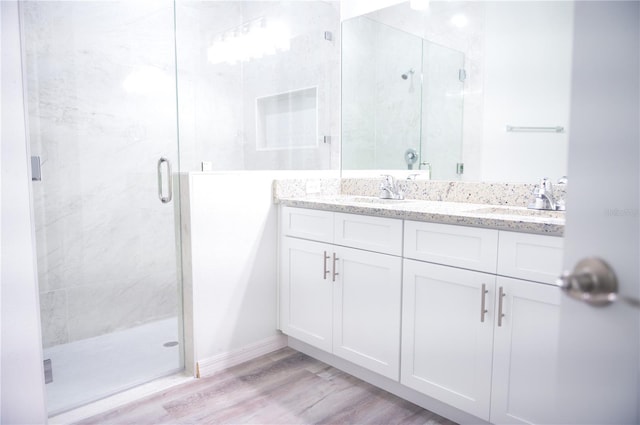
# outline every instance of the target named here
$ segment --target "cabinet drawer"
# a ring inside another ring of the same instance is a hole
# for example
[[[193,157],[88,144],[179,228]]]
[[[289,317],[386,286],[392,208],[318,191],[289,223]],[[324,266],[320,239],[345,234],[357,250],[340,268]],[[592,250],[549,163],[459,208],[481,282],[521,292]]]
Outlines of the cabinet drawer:
[[[300,208],[282,207],[280,220],[281,232],[283,235],[324,242],[333,242],[333,222],[334,218],[331,212]]]
[[[404,257],[414,259],[485,272],[496,273],[498,242],[498,230],[486,229],[412,221],[405,221]]]
[[[335,213],[334,243],[340,245],[388,254],[399,256],[402,254],[402,220],[357,215],[353,214]]]
[[[500,275],[553,284],[562,271],[563,251],[563,238],[554,236],[527,234],[513,232],[499,231],[498,275]]]

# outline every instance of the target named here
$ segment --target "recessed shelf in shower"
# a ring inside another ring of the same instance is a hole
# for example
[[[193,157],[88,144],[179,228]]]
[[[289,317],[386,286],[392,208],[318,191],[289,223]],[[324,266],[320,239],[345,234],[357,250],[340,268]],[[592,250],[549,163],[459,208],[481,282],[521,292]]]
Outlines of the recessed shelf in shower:
[[[314,148],[318,146],[317,116],[318,110],[317,87],[311,87],[258,98],[256,100],[256,150],[273,150],[307,148]]]

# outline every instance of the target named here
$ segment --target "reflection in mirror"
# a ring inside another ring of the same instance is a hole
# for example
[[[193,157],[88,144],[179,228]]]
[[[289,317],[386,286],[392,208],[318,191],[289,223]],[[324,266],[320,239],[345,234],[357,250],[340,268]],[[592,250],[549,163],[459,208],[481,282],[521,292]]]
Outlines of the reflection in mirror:
[[[353,170],[417,170],[425,177],[447,180],[534,182],[545,176],[555,181],[566,173],[573,20],[573,2],[518,2],[431,2],[427,11],[412,10],[406,2],[343,22],[342,117],[342,168],[345,175],[353,174]],[[508,127],[527,127],[527,131],[507,131]]]
[[[462,124],[462,86],[461,77],[465,56],[460,52],[430,42],[419,37],[364,17],[358,17],[343,23],[343,168],[348,169],[402,169],[422,171],[438,179],[456,179],[456,163],[461,162]]]

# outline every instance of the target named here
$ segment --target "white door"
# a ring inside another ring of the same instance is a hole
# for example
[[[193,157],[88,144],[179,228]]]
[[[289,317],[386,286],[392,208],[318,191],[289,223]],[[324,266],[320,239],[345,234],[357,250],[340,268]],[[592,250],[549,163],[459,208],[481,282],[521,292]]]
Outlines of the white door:
[[[569,158],[569,180],[564,268],[570,271],[578,261],[586,257],[597,256],[609,263],[617,275],[620,294],[637,299],[640,295],[639,205],[640,177],[639,173],[640,117],[640,2],[576,2],[575,18]],[[639,423],[640,311],[627,303],[618,301],[609,306],[596,308],[563,295],[561,304],[559,351],[559,394],[557,402],[560,416],[556,423],[573,423],[626,424]]]
[[[334,270],[337,274],[334,289],[334,354],[398,382],[400,362],[401,279],[401,258],[399,257],[350,248],[336,247],[339,257]]]
[[[401,383],[407,386],[485,420],[489,420],[494,319],[496,315],[494,305],[496,276],[490,274],[411,260],[404,260],[403,266],[402,353]],[[487,292],[483,293],[483,285]]]
[[[332,299],[331,256],[334,251],[333,245],[294,238],[284,237],[282,241],[281,254],[281,292],[280,297],[281,321],[281,329],[286,334],[328,352],[332,352]]]

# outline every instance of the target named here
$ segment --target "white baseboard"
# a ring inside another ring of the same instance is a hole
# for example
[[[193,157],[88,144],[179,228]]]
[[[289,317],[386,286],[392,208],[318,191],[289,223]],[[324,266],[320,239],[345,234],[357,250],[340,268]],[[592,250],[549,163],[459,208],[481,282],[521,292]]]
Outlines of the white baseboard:
[[[201,378],[211,376],[221,371],[277,350],[287,346],[287,338],[283,335],[277,335],[256,342],[232,351],[223,353],[204,359],[198,360],[196,364],[196,377]]]

